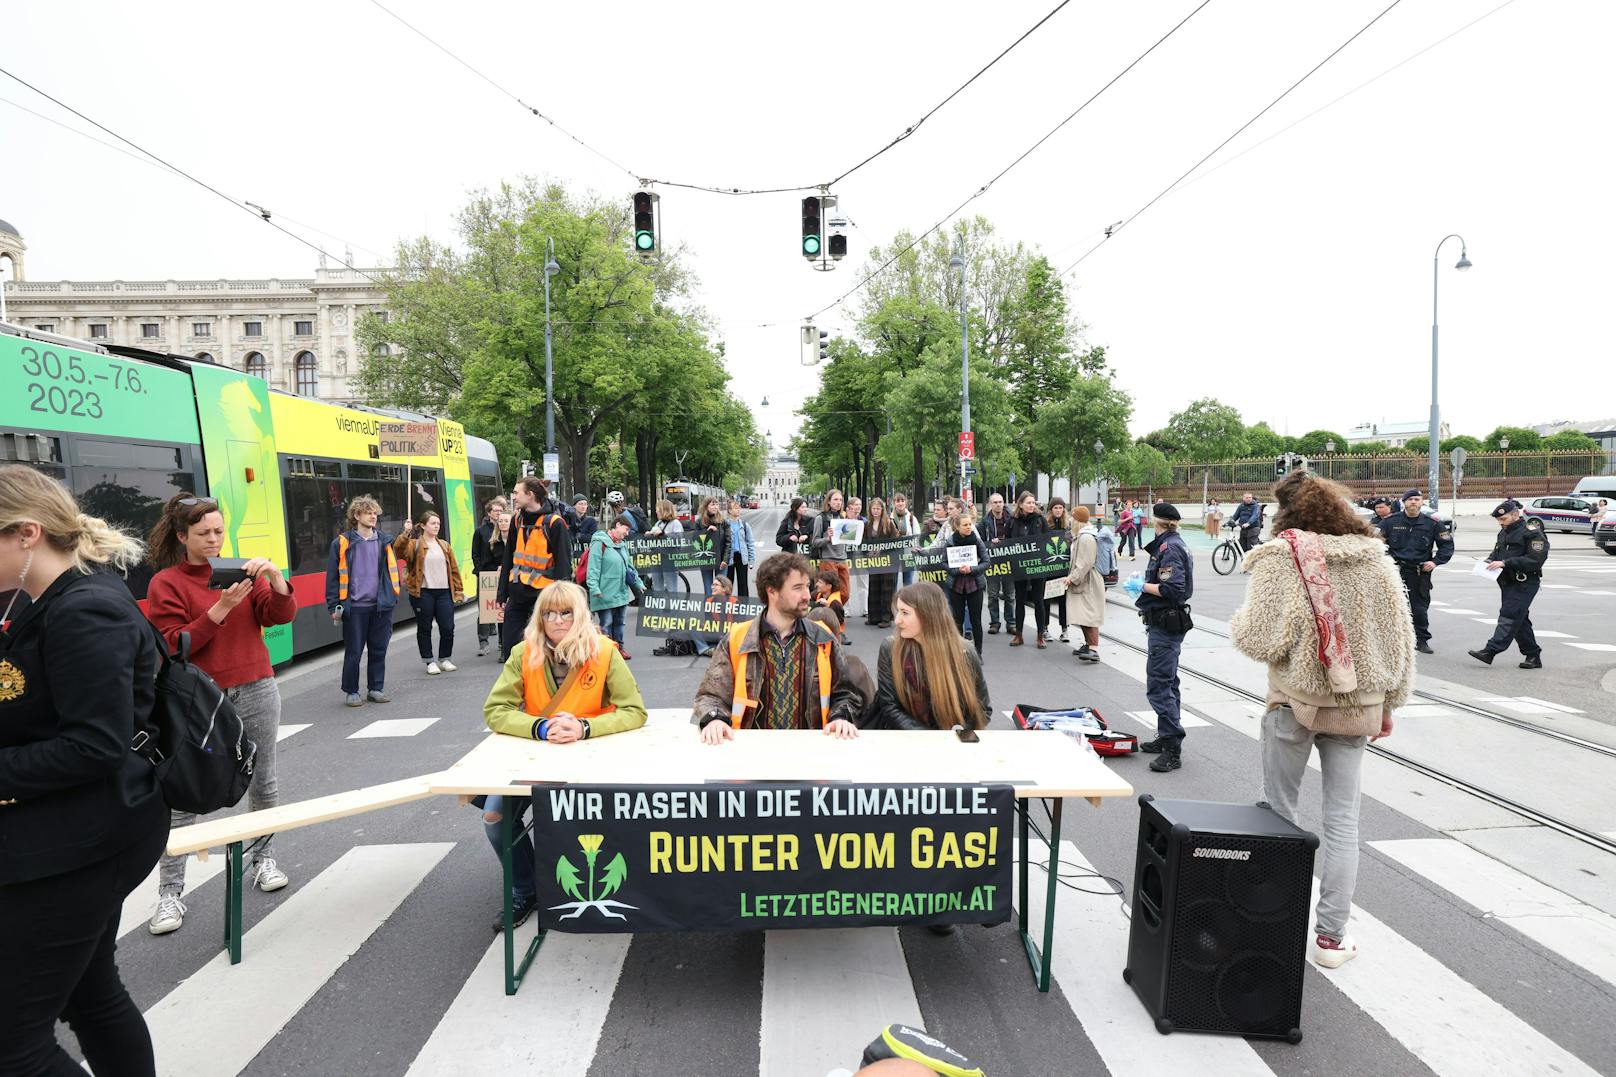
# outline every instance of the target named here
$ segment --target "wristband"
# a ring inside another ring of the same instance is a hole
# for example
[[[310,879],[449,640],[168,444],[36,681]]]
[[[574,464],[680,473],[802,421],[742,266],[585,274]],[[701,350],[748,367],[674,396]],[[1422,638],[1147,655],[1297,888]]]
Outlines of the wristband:
[[[585,719],[581,720],[582,732],[581,738],[586,740],[590,738],[592,732],[589,720]]]
[[[537,735],[539,740],[548,740],[549,719],[540,719],[537,724]]]

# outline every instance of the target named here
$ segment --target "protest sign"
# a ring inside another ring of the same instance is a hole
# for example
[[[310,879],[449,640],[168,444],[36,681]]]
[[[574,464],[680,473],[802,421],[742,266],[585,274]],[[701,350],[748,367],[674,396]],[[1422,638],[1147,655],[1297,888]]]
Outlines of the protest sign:
[[[384,421],[378,422],[378,448],[381,455],[396,457],[437,456],[438,451],[438,428],[436,422],[400,421]]]
[[[976,547],[972,546],[950,546],[945,548],[946,562],[949,568],[962,569],[974,569],[978,562]]]
[[[497,605],[497,595],[499,571],[478,572],[478,586],[477,595],[479,624],[497,624],[503,622],[503,611]]]
[[[997,923],[1010,919],[1013,789],[1010,785],[820,784],[739,783],[725,786],[557,786],[535,789],[534,808],[540,928],[572,932],[721,931],[869,926],[882,924]]]
[[[1007,542],[996,548],[991,549],[986,574],[987,579],[1048,580],[1063,577],[1068,574],[1071,542],[1065,535],[1050,534],[1039,537]],[[918,579],[946,584],[950,557],[963,556],[952,551],[968,551],[974,558],[974,547],[935,547],[915,551],[904,567],[915,569]]]
[[[861,574],[895,572],[906,567],[908,557],[915,547],[918,540],[912,536],[861,543],[850,552],[847,564],[850,574]]]
[[[644,572],[698,570],[716,570],[718,558],[715,536],[708,534],[699,534],[691,532],[665,536],[636,538],[630,543],[634,556],[634,566],[637,571]]]
[[[863,541],[864,521],[855,519],[832,519],[830,523],[832,542],[838,545],[858,545]]]
[[[720,636],[726,633],[731,625],[755,618],[763,612],[764,603],[759,599],[733,597],[729,600],[664,592],[647,592],[640,601],[635,634],[642,636]]]

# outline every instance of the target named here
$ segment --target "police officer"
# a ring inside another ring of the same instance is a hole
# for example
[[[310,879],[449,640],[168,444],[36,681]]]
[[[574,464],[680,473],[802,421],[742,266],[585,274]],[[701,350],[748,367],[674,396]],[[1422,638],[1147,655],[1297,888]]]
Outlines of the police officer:
[[[1375,517],[1369,522],[1384,532],[1384,521],[1389,520],[1393,513],[1393,506],[1390,498],[1378,497],[1372,501],[1371,506]]]
[[[1408,596],[1419,653],[1434,653],[1430,646],[1429,613],[1431,588],[1435,567],[1445,564],[1453,557],[1454,549],[1450,527],[1420,512],[1424,500],[1419,490],[1410,488],[1403,497],[1403,510],[1371,521],[1378,527],[1397,566]]]
[[[1510,498],[1500,504],[1490,513],[1498,521],[1501,532],[1488,561],[1488,569],[1501,570],[1497,580],[1501,593],[1501,605],[1495,633],[1483,648],[1467,652],[1484,663],[1491,664],[1494,656],[1507,650],[1512,642],[1517,643],[1525,659],[1518,666],[1523,669],[1542,669],[1541,648],[1535,637],[1529,614],[1530,606],[1540,588],[1542,570],[1550,547],[1540,521],[1524,519],[1522,504]]]
[[[1157,738],[1140,746],[1141,751],[1157,755],[1149,768],[1157,773],[1179,769],[1185,732],[1181,722],[1181,703],[1178,670],[1181,645],[1191,625],[1188,603],[1193,591],[1193,560],[1179,532],[1181,514],[1173,505],[1163,502],[1152,507],[1156,536],[1145,548],[1149,558],[1142,592],[1135,601],[1147,628],[1146,696],[1157,717]]]

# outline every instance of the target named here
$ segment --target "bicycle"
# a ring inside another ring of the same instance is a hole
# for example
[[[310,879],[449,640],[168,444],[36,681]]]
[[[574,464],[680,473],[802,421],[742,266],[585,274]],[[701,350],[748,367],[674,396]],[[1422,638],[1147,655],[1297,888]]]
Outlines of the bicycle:
[[[1239,543],[1239,525],[1233,521],[1224,524],[1224,529],[1230,533],[1232,537],[1226,538],[1213,549],[1211,556],[1212,566],[1215,572],[1220,575],[1229,575],[1243,562],[1244,551]]]

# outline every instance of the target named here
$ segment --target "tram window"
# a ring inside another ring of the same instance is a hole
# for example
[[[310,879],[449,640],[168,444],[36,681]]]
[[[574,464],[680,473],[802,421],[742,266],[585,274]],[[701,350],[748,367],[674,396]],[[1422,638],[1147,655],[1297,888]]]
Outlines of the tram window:
[[[172,471],[182,468],[180,448],[176,446],[143,445],[86,438],[81,438],[77,440],[78,464],[88,467],[106,466],[164,470]]]
[[[0,462],[29,464],[59,478],[65,478],[61,438],[24,432],[0,434]]]
[[[345,519],[347,500],[340,480],[288,475],[283,479],[291,572],[295,575],[325,571],[330,542],[341,532]]]

